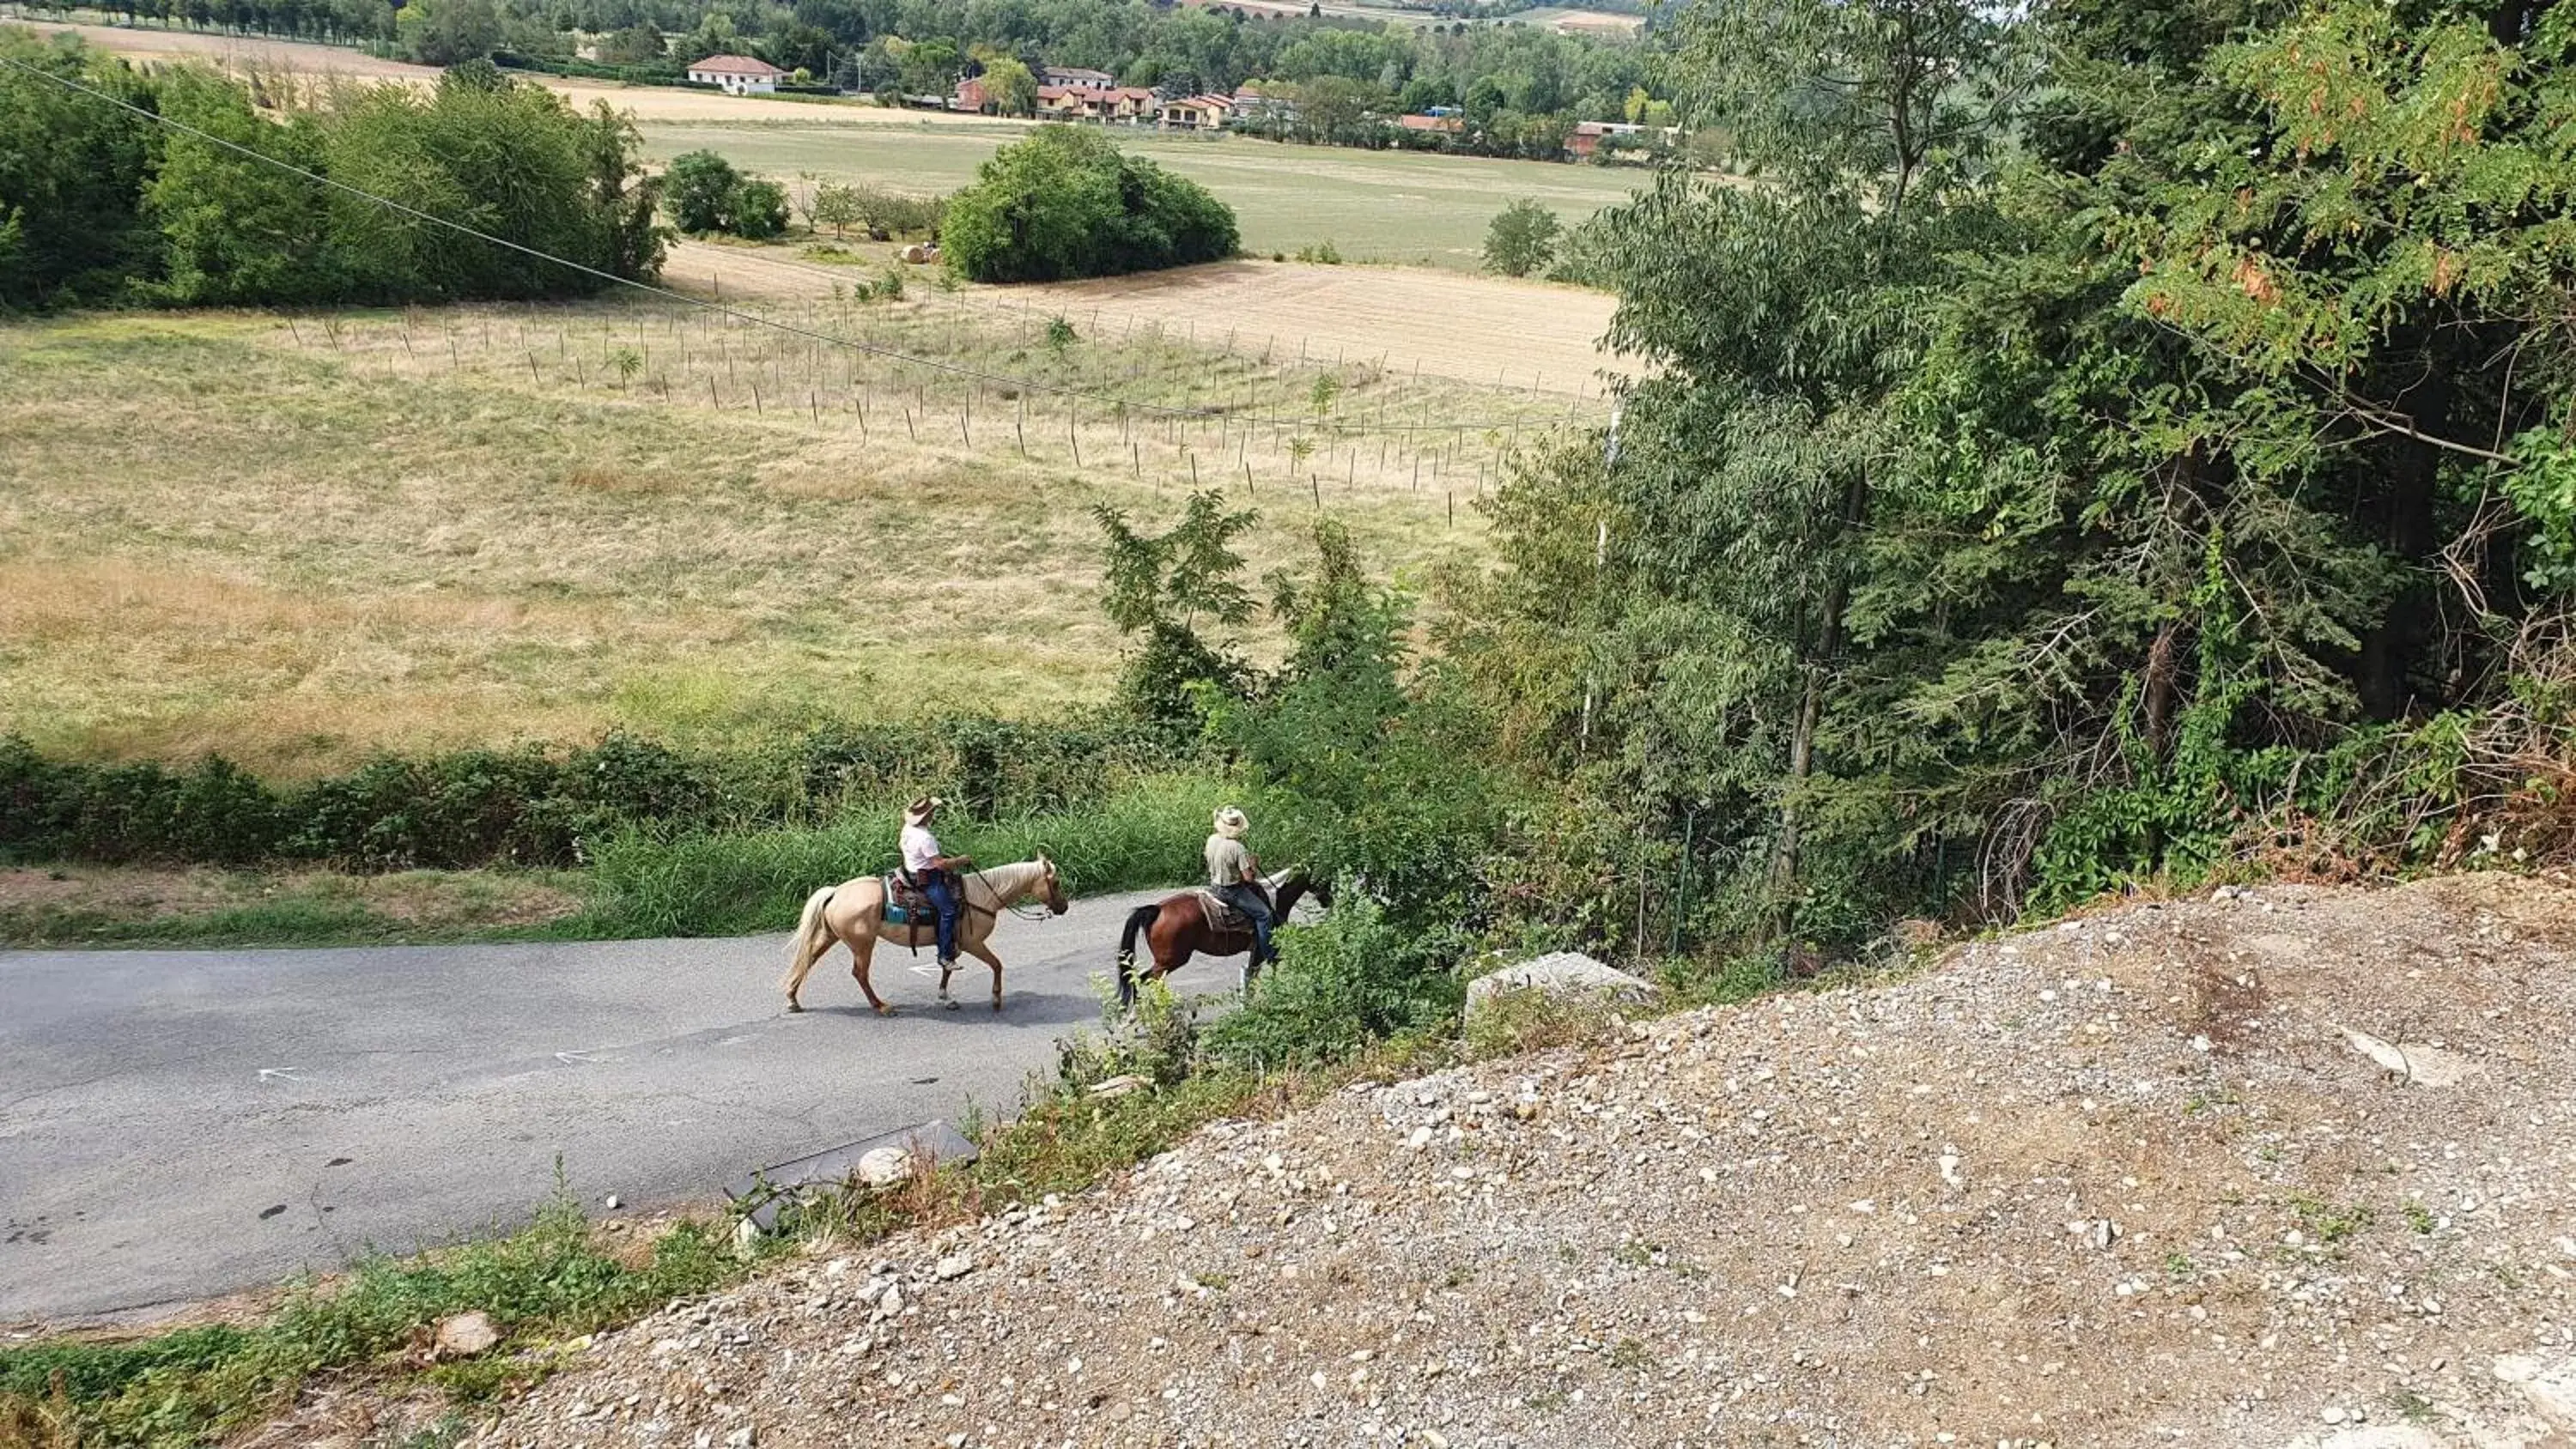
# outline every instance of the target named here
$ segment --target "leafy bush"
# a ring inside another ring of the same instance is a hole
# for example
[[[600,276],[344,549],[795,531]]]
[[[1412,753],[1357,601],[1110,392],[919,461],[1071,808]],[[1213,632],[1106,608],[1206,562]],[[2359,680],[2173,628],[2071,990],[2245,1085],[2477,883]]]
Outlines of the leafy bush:
[[[1486,269],[1507,276],[1521,277],[1545,270],[1554,255],[1562,226],[1554,211],[1535,199],[1524,198],[1514,200],[1492,220],[1483,252]]]
[[[784,234],[790,217],[785,187],[775,181],[746,178],[736,189],[730,206],[729,230],[748,239],[763,240]]]
[[[1352,1056],[1374,1040],[1432,1029],[1454,1017],[1463,996],[1456,976],[1425,956],[1421,940],[1397,928],[1378,904],[1348,881],[1336,891],[1334,910],[1317,924],[1285,926],[1279,933],[1280,963],[1255,981],[1251,1000],[1242,1008],[1202,1030],[1205,1054],[1220,1062],[1263,1069],[1320,1064]]]
[[[1099,132],[1050,125],[999,152],[979,169],[977,181],[951,198],[942,232],[944,253],[951,267],[970,279],[989,282],[1047,281],[1118,274],[1221,259],[1235,253],[1239,237],[1233,212],[1196,184],[1141,159],[1125,157]]]

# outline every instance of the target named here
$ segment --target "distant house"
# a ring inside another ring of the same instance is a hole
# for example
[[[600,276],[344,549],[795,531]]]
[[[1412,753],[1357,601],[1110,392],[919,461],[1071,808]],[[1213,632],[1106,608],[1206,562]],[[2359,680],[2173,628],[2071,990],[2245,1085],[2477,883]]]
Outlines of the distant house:
[[[1221,128],[1231,116],[1234,104],[1229,97],[1209,94],[1177,97],[1161,103],[1158,116],[1159,124],[1166,129],[1207,130]]]
[[[1139,87],[1105,87],[1042,85],[1038,92],[1038,112],[1041,118],[1053,120],[1111,122],[1134,122],[1155,116],[1160,101],[1152,90]]]
[[[1409,131],[1448,135],[1461,134],[1465,129],[1465,123],[1459,116],[1424,114],[1404,114],[1396,118],[1399,128]]]
[[[1156,115],[1161,99],[1150,87],[1118,87],[1102,92],[1102,112],[1100,118],[1106,121],[1133,122],[1152,119]]]
[[[1607,138],[1640,135],[1644,128],[1636,124],[1592,122],[1577,123],[1567,137],[1566,146],[1569,153],[1580,160],[1594,156]]]
[[[1237,89],[1231,97],[1235,118],[1292,121],[1297,118],[1298,110],[1293,94],[1285,88],[1248,84]]]
[[[985,111],[992,101],[980,76],[964,78],[957,83],[947,103],[949,110],[979,113]]]
[[[732,94],[773,94],[788,73],[757,58],[735,55],[716,55],[690,63],[686,71],[687,79],[694,84],[717,86]]]
[[[1074,89],[1105,90],[1114,87],[1115,78],[1107,73],[1090,69],[1048,66],[1043,68],[1040,79],[1043,85]]]

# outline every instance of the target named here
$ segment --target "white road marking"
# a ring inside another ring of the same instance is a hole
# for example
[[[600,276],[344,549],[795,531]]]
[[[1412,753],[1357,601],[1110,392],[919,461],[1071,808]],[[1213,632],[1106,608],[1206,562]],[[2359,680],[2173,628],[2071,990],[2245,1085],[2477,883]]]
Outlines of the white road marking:
[[[259,1068],[258,1073],[258,1080],[262,1082],[273,1080],[280,1080],[292,1083],[301,1083],[302,1079],[297,1075],[303,1068]]]

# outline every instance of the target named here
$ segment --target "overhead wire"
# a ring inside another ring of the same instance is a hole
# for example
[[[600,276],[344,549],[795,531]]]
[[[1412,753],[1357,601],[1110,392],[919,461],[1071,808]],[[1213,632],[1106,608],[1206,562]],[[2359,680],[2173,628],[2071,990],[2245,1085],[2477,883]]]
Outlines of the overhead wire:
[[[1259,423],[1266,420],[1220,408],[1176,406],[1136,401],[1102,389],[995,372],[803,326],[565,258],[361,188],[189,124],[79,80],[0,54],[0,64],[93,98],[189,136],[365,202],[605,282],[755,326],[976,382],[1095,401],[1117,410],[1163,417]],[[1319,419],[1308,425],[1316,431],[1346,437],[1398,433],[1469,433],[1538,425],[1532,418],[1352,427]]]

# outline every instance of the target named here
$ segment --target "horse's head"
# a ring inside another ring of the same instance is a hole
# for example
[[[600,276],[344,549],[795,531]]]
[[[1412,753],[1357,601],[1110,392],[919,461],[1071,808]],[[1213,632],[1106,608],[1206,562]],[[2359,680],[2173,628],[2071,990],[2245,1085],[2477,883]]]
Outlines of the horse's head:
[[[1062,916],[1069,909],[1069,901],[1062,887],[1058,867],[1046,853],[1040,852],[1037,857],[1041,870],[1041,886],[1046,905],[1051,914]]]
[[[1323,908],[1329,910],[1334,906],[1332,882],[1327,878],[1300,870],[1300,879],[1306,883],[1308,894]]]

